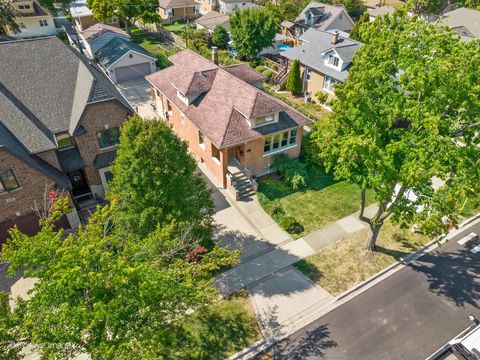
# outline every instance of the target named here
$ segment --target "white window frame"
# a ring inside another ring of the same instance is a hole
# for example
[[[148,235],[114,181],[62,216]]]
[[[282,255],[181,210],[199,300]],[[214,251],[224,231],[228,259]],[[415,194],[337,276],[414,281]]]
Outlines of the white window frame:
[[[263,157],[267,156],[287,150],[294,147],[298,146],[298,133],[299,129],[295,128],[277,133],[264,137],[264,150]],[[273,139],[277,136],[279,137],[278,142],[278,147],[274,149],[274,143],[276,143]],[[287,134],[286,143],[285,145],[282,145],[282,142],[284,134]],[[269,142],[269,150],[265,152],[266,143]]]
[[[325,76],[324,79],[322,86],[322,90],[328,93],[333,94],[334,94],[334,87],[338,82],[338,81],[329,76]]]

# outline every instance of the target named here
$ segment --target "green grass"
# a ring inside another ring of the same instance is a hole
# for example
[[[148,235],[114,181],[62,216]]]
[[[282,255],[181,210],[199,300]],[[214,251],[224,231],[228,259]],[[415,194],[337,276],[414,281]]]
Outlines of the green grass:
[[[195,27],[195,23],[191,22],[188,26],[186,23],[182,22],[179,21],[169,25],[164,25],[163,28],[179,36],[182,36],[184,33],[187,26],[191,29],[194,29]]]
[[[292,216],[304,226],[304,232],[294,236],[298,238],[355,212],[360,209],[360,188],[356,185],[349,184],[345,182],[336,182],[333,177],[317,170],[308,169],[310,180],[306,189],[298,191],[294,191],[280,180],[274,176],[269,176],[259,180],[258,198],[263,208],[278,222],[280,220],[278,208],[282,209],[286,216]],[[367,193],[367,204],[372,204],[374,200],[371,193]]]
[[[181,50],[177,45],[171,45],[161,44],[160,41],[150,36],[142,30],[138,28],[134,27],[131,31],[131,41],[138,44],[156,57],[157,59],[156,65],[160,68],[164,68],[173,64],[167,59],[170,56]]]
[[[184,326],[187,341],[182,351],[182,354],[177,354],[176,358],[201,359],[225,359],[237,352],[259,340],[261,336],[255,314],[252,308],[247,291],[241,291],[234,296],[225,300],[221,300],[209,308],[193,316]]]
[[[479,213],[480,213],[480,197],[476,197],[478,198],[473,198],[467,199],[462,210],[460,214],[463,218],[469,218]]]
[[[409,229],[402,229],[387,221],[381,230],[377,244],[377,250],[373,252],[366,251],[364,248],[368,232],[367,229],[357,232],[309,257],[298,262],[294,266],[323,288],[335,296],[340,294],[372,276],[431,241],[429,237],[413,232]]]

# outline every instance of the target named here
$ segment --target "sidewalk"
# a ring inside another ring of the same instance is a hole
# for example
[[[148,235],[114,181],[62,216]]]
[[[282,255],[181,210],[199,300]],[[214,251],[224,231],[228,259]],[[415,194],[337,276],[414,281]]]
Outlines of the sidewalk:
[[[311,255],[331,244],[344,238],[348,235],[363,229],[366,225],[358,219],[358,213],[356,213],[334,222],[295,241],[291,241],[277,247],[268,252],[250,259],[244,262],[232,269],[223,273],[216,277],[215,284],[217,289],[222,296],[228,296],[242,288],[254,286],[269,275],[273,275],[281,270],[286,268],[302,259]],[[376,210],[376,205],[372,205],[365,210],[368,216]]]

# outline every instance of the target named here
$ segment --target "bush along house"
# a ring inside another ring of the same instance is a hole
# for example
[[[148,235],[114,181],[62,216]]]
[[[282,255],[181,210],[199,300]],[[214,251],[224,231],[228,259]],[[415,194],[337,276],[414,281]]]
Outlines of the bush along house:
[[[37,39],[5,42],[0,43],[0,162],[0,241],[4,241],[7,236],[7,229],[16,224],[21,230],[32,233],[38,230],[38,218],[34,210],[35,206],[43,203],[45,196],[53,189],[61,190],[70,198],[71,211],[64,220],[62,226],[74,228],[79,224],[78,209],[93,205],[103,199],[106,185],[111,175],[108,169],[115,157],[115,148],[118,143],[120,126],[134,111],[101,71],[55,37]]]
[[[263,75],[244,65],[221,67],[217,65],[217,50],[213,48],[213,61],[209,61],[196,53],[188,50],[176,54],[169,58],[174,65],[146,77],[152,86],[153,102],[160,117],[169,123],[178,136],[188,142],[190,150],[210,177],[220,187],[230,189],[236,198],[247,196],[255,190],[255,177],[272,172],[273,160],[277,154],[284,153],[291,157],[298,157],[301,148],[303,126],[312,122],[297,111],[259,89],[259,84],[264,79]]]

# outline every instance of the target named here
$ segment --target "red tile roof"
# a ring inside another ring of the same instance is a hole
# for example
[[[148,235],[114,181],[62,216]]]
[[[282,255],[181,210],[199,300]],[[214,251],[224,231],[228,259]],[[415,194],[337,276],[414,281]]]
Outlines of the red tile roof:
[[[226,69],[216,65],[190,50],[186,50],[169,57],[174,65],[150,75],[145,78],[162,93],[184,113],[217,148],[225,148],[276,132],[308,124],[311,120],[282,102],[232,74]],[[251,118],[272,113],[280,112],[279,121],[271,124],[252,129],[250,128],[246,118]],[[177,97],[177,88],[185,95],[194,94],[193,90],[203,93],[188,105]]]

